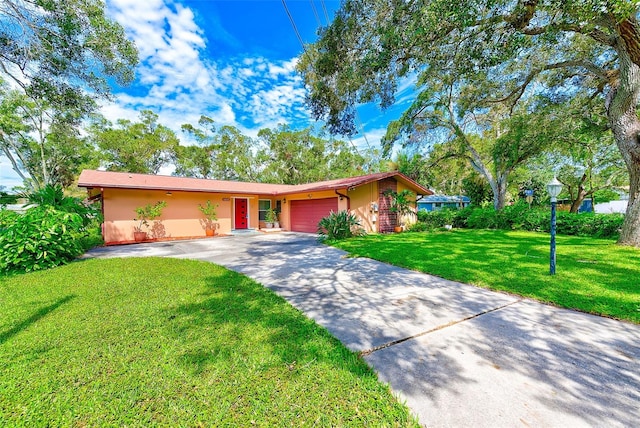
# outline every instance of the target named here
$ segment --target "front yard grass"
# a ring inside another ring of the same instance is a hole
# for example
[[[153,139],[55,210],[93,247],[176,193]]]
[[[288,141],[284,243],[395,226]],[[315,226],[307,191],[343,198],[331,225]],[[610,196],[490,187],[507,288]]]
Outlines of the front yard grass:
[[[564,307],[640,323],[640,250],[636,248],[617,246],[614,241],[572,236],[557,236],[557,267],[555,276],[549,275],[549,234],[513,231],[473,230],[454,230],[444,232],[373,235],[332,243],[337,247],[344,249],[354,256],[362,256],[457,281],[525,296]]]
[[[400,404],[360,357],[343,346],[326,331],[269,290],[246,277],[212,264],[186,260],[148,258],[134,259],[88,260],[41,272],[0,278],[0,426],[418,426],[406,407]]]

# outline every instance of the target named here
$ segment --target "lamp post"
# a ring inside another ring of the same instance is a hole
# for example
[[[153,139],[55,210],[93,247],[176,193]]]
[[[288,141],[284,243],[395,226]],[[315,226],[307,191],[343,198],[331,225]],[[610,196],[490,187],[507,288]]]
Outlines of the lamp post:
[[[562,185],[555,176],[551,182],[547,184],[546,188],[551,200],[551,227],[550,234],[551,232],[550,251],[550,274],[553,275],[555,274],[556,266],[556,213],[557,197],[560,193],[562,189]]]

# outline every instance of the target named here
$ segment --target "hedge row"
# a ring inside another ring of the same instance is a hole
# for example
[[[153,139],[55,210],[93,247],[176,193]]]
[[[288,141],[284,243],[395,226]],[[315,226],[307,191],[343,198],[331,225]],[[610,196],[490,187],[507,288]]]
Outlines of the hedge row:
[[[550,209],[531,208],[524,202],[520,202],[498,211],[491,208],[468,207],[460,210],[418,211],[418,222],[409,229],[413,231],[429,230],[450,225],[457,228],[521,230],[546,232],[550,232]],[[625,217],[621,214],[570,213],[560,210],[557,214],[557,226],[556,230],[558,234],[588,236],[603,238],[617,238]]]

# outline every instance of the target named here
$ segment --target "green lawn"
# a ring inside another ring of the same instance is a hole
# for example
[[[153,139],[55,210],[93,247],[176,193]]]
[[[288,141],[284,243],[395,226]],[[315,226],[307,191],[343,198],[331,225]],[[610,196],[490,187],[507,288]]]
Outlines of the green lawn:
[[[209,263],[185,260],[150,258],[82,261],[48,271],[0,278],[0,426],[313,426],[418,426],[406,407],[398,403],[385,385],[380,384],[371,369],[327,332],[269,290],[243,276]]]
[[[557,236],[557,267],[555,276],[549,275],[549,234],[527,232],[476,230],[454,230],[447,232],[391,234],[387,235],[373,235],[332,243],[356,256],[363,256],[458,281],[529,297],[561,306],[640,323],[640,249],[617,246],[613,241],[571,236]]]

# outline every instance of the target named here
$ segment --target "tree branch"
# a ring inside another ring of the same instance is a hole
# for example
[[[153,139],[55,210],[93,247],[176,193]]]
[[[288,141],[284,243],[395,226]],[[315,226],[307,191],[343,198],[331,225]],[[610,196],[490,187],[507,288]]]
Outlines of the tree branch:
[[[501,98],[484,100],[489,103],[502,103],[510,100],[511,107],[513,107],[523,95],[526,89],[533,79],[543,72],[555,69],[566,68],[580,67],[584,68],[597,76],[600,80],[610,84],[614,82],[617,77],[617,71],[606,71],[593,62],[584,60],[570,60],[546,65],[530,72],[525,78],[522,84],[517,86],[508,94]]]

